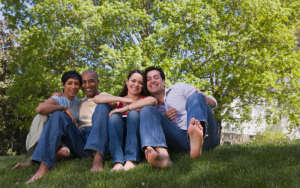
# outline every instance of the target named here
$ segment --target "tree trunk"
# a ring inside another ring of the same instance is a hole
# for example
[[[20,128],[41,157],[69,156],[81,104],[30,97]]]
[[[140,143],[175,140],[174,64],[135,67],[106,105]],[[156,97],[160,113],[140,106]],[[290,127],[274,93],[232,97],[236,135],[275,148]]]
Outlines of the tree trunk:
[[[222,120],[218,120],[217,122],[219,135],[220,135],[220,139],[219,144],[221,144],[222,136],[221,132],[222,134],[222,125],[221,127],[222,123]]]

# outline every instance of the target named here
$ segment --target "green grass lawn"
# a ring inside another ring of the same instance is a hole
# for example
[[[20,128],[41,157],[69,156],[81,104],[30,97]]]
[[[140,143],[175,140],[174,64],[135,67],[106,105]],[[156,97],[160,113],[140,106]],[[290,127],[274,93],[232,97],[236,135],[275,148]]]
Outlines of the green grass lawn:
[[[90,169],[92,165],[92,159],[72,159],[58,163],[48,174],[41,179],[30,185],[25,185],[25,182],[37,171],[38,167],[33,166],[22,169],[10,170],[17,162],[24,162],[24,156],[10,157],[0,157],[0,187],[100,187],[200,187],[300,187],[300,142],[286,142],[284,143],[256,143],[227,146],[219,146],[215,150],[208,152],[203,152],[199,159],[193,160],[188,153],[178,152],[171,152],[170,155],[174,166],[163,169],[154,168],[144,161],[131,171],[125,172],[110,172],[112,165],[112,160],[108,157],[105,161],[104,171],[97,173],[90,173]]]

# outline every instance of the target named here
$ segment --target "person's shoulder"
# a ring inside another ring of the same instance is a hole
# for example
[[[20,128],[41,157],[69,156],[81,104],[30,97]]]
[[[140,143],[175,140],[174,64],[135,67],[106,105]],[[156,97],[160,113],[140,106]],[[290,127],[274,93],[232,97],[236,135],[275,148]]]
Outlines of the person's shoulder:
[[[183,82],[179,82],[175,84],[170,87],[171,88],[182,88],[193,87],[195,87],[191,85]]]
[[[52,98],[56,100],[61,100],[59,99],[63,97],[56,96],[52,96],[49,98]]]
[[[79,102],[87,100],[87,96],[86,96],[83,98],[79,99]]]
[[[55,103],[59,103],[64,100],[61,98],[65,98],[66,97],[53,96],[51,97],[49,97],[55,100],[57,102]]]
[[[111,94],[104,92],[102,92],[98,95],[106,94],[107,95],[111,95]]]

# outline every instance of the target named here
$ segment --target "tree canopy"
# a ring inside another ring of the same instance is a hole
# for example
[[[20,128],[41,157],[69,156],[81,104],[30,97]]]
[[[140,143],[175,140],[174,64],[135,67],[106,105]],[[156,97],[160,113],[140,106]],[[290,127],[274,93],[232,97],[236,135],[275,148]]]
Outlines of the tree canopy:
[[[15,22],[24,25],[18,35],[20,49],[13,51],[14,61],[8,66],[12,73],[13,85],[9,92],[9,98],[17,101],[15,112],[26,117],[33,117],[38,104],[50,96],[52,92],[60,90],[60,79],[63,72],[72,69],[81,72],[87,69],[95,70],[100,78],[100,90],[117,95],[129,71],[135,68],[143,69],[150,65],[158,65],[162,67],[166,74],[168,86],[178,82],[186,82],[215,97],[218,102],[218,107],[214,112],[219,124],[223,120],[235,123],[239,123],[250,119],[251,105],[261,104],[270,106],[274,113],[289,116],[291,123],[291,127],[299,125],[299,54],[296,50],[296,29],[300,24],[300,2],[291,0],[201,0],[178,0],[174,1],[144,0],[112,0],[108,1],[62,0],[48,0],[38,1],[34,0],[30,9],[14,8],[6,3],[3,9],[6,16],[14,17]],[[28,18],[24,20],[24,15],[19,17],[13,11],[25,11]],[[232,113],[240,113],[242,118],[238,119],[232,117]],[[240,102],[234,106],[230,105],[236,98]],[[273,116],[273,123],[277,121],[277,116]]]

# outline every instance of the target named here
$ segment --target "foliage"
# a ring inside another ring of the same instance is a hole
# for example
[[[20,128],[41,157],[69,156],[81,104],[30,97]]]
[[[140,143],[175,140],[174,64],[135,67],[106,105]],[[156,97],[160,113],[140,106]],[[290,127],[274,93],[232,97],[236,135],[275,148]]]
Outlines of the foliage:
[[[10,170],[16,163],[24,161],[24,156],[12,157],[0,157],[0,182],[2,187],[106,187],[208,187],[212,188],[227,187],[233,188],[238,187],[299,187],[300,175],[300,148],[299,142],[288,142],[284,143],[255,143],[216,147],[213,151],[203,152],[199,159],[194,160],[190,157],[188,152],[171,152],[170,155],[173,162],[173,166],[165,169],[152,168],[145,160],[134,169],[126,172],[110,172],[112,165],[112,158],[105,158],[104,171],[100,173],[91,173],[90,170],[93,160],[89,158],[79,159],[74,159],[60,162],[45,176],[31,185],[25,185],[25,182],[37,171],[38,166],[27,167],[22,169]]]
[[[287,134],[283,133],[283,131],[279,126],[269,125],[268,125],[265,130],[261,132],[256,135],[254,141],[257,142],[272,142],[270,143],[277,142],[288,141],[289,139]]]
[[[201,90],[215,97],[218,102],[218,107],[214,113],[219,123],[223,120],[232,123],[245,121],[251,105],[262,104],[268,104],[273,108],[274,113],[289,116],[292,127],[299,125],[299,55],[296,51],[295,32],[299,24],[300,2],[291,0],[276,1],[272,0],[202,0],[152,1],[136,0],[119,1],[115,0],[108,1],[102,0],[93,1],[75,0],[44,0],[42,1],[32,1],[34,6],[27,10],[30,14],[30,24],[23,28],[19,35],[21,49],[13,52],[15,60],[9,67],[13,74],[14,82],[13,86],[9,91],[9,95],[12,100],[18,100],[15,112],[26,117],[33,117],[36,106],[50,96],[52,92],[60,90],[60,77],[63,72],[70,69],[74,69],[80,72],[85,69],[93,69],[98,73],[100,80],[100,89],[113,94],[117,94],[129,70],[136,68],[143,68],[150,65],[159,65],[165,70],[168,80],[167,85],[181,81],[194,85]],[[5,6],[6,13],[10,15],[21,10],[13,8],[11,14],[7,11],[9,6]],[[239,113],[244,120],[233,118],[232,113]],[[235,106],[230,106],[235,99],[239,99],[240,103]],[[25,127],[29,127],[29,121],[22,123]]]
[[[7,151],[10,147],[11,143],[11,136],[15,137],[14,138],[14,151],[18,151],[19,155],[24,149],[24,142],[23,142],[25,134],[25,130],[17,128],[13,123],[15,120],[19,121],[23,121],[23,118],[13,113],[13,108],[15,104],[14,101],[8,102],[7,100],[8,96],[7,95],[7,90],[12,86],[12,80],[9,79],[11,71],[7,68],[9,64],[13,61],[13,57],[10,55],[10,51],[15,48],[16,43],[15,34],[13,30],[7,30],[7,22],[0,21],[0,47],[1,45],[0,54],[0,113],[0,133],[1,137],[0,148],[0,155],[6,155]]]

